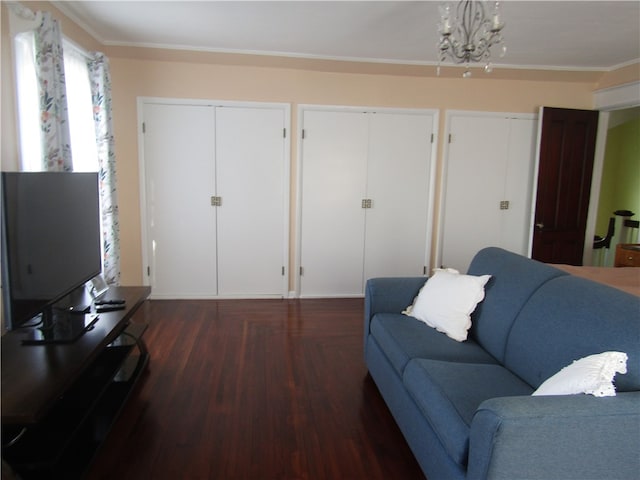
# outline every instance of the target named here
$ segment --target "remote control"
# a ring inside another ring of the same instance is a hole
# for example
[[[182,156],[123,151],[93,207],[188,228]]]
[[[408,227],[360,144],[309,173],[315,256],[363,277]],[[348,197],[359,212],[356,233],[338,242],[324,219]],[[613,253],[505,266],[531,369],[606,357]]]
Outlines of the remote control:
[[[94,302],[96,306],[107,305],[121,305],[125,304],[125,300],[119,299],[111,299],[109,300],[97,300]]]
[[[96,307],[96,312],[98,313],[107,312],[111,311],[122,310],[126,308],[126,306],[122,304],[117,304],[119,305],[101,305]]]

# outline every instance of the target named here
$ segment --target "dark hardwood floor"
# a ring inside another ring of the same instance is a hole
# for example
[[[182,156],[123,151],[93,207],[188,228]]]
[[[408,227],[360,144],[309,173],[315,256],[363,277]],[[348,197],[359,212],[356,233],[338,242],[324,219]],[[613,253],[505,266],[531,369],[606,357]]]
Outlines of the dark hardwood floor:
[[[88,473],[90,479],[425,479],[366,369],[363,359],[363,299],[306,300],[223,300],[147,301],[136,315],[135,320],[150,323],[145,338],[151,354],[149,368],[127,404]]]

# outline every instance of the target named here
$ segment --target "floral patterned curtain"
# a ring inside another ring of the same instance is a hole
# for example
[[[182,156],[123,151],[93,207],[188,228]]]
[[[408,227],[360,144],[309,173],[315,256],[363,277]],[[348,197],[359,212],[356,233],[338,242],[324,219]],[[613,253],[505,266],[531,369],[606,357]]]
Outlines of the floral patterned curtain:
[[[49,12],[42,12],[42,23],[34,31],[36,70],[39,88],[41,117],[42,171],[73,171],[71,151],[62,41],[62,36],[58,23]],[[119,227],[116,186],[115,161],[111,111],[111,85],[108,60],[102,53],[95,53],[87,63],[91,88],[94,120],[98,153],[103,240],[103,275],[108,284],[119,285],[120,277]]]
[[[111,285],[119,285],[120,277],[119,221],[116,188],[116,178],[114,144],[112,124],[111,95],[111,83],[108,59],[104,54],[97,52],[92,54],[93,59],[88,62],[98,154],[103,238],[103,275],[107,283]]]
[[[36,69],[39,88],[41,120],[42,164],[42,171],[72,171],[72,163],[65,81],[62,38],[58,23],[49,12],[43,12],[41,25],[35,30]]]

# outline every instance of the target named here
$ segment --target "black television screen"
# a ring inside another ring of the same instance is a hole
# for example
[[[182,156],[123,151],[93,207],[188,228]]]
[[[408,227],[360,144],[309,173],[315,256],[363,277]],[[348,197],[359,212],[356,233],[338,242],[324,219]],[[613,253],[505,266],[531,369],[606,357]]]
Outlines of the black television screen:
[[[40,314],[48,311],[54,304],[101,272],[100,219],[99,206],[98,173],[43,172],[2,172],[2,249],[3,301],[5,324],[8,329],[18,328]]]

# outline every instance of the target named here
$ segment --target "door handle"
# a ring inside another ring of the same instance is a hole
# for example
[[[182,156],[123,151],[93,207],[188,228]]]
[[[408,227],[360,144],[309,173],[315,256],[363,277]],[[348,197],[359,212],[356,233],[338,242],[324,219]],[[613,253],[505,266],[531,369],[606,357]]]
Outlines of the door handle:
[[[536,228],[540,229],[540,230],[544,228],[544,224],[542,223],[537,223],[535,224]]]

